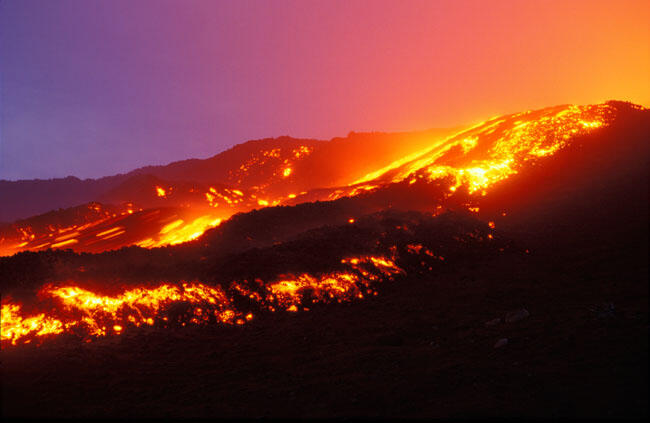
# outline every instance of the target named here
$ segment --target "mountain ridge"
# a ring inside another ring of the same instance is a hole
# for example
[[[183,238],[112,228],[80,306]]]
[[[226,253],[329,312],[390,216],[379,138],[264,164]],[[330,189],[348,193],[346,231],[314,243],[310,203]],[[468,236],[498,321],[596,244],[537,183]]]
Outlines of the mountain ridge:
[[[134,176],[148,174],[165,180],[185,183],[222,184],[237,188],[237,180],[229,180],[229,173],[236,173],[236,168],[232,168],[232,163],[237,163],[237,167],[257,153],[282,148],[289,149],[304,146],[310,148],[325,147],[323,153],[327,156],[330,142],[338,145],[363,143],[365,138],[371,138],[377,134],[382,134],[389,139],[393,138],[402,140],[402,147],[408,149],[411,142],[417,148],[423,140],[410,141],[409,138],[423,137],[432,134],[439,136],[455,131],[457,127],[449,129],[435,129],[413,132],[387,133],[351,133],[346,137],[337,137],[328,141],[313,139],[294,138],[287,136],[246,141],[205,159],[192,158],[176,161],[163,165],[145,166],[123,173],[96,178],[81,179],[75,176],[60,178],[18,180],[14,181],[0,180],[0,197],[4,205],[0,209],[0,222],[11,222],[40,214],[55,209],[71,207],[94,201],[100,201],[102,196]],[[372,150],[363,158],[373,166],[375,162],[390,161],[398,155],[401,148],[389,148],[385,147]],[[378,157],[378,152],[388,154],[388,158]]]

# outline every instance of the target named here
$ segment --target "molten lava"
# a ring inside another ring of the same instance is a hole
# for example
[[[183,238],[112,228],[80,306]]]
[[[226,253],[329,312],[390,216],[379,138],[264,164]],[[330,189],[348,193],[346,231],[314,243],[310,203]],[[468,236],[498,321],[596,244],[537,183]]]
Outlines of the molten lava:
[[[576,138],[610,125],[617,115],[617,105],[611,103],[584,106],[566,105],[492,118],[441,140],[433,140],[426,149],[409,154],[356,180],[350,177],[344,186],[332,187],[308,186],[304,192],[292,184],[301,177],[299,162],[314,152],[314,147],[304,145],[255,151],[227,176],[228,187],[216,185],[186,186],[158,181],[149,187],[156,209],[128,202],[120,206],[103,206],[93,202],[68,224],[60,222],[58,217],[48,218],[40,216],[38,225],[31,220],[0,227],[0,255],[11,255],[24,250],[36,251],[51,248],[70,248],[76,251],[99,252],[131,245],[149,248],[183,243],[197,238],[237,212],[246,212],[256,208],[312,201],[335,200],[342,197],[353,197],[379,190],[395,183],[444,183],[447,198],[453,196],[462,186],[469,194],[478,198],[487,195],[493,185],[517,174],[525,166],[553,155],[567,146]],[[477,203],[466,205],[470,211],[478,212]]]
[[[308,308],[302,306],[307,295],[312,303],[340,302],[377,294],[372,288],[373,284],[405,272],[395,264],[394,259],[381,256],[347,257],[340,262],[348,269],[317,275],[305,273],[297,275],[282,275],[277,280],[266,283],[258,279],[252,285],[246,281],[231,282],[229,289],[197,283],[163,284],[154,288],[138,287],[113,296],[101,295],[77,286],[47,286],[41,289],[39,296],[52,302],[54,306],[47,311],[24,317],[21,304],[3,300],[1,312],[1,340],[3,344],[29,343],[47,336],[65,333],[74,334],[88,340],[101,336],[123,333],[131,327],[178,324],[182,325],[215,322],[226,324],[242,324],[253,319],[253,310],[238,309],[234,305],[234,297],[245,297],[257,305],[256,310],[274,311],[278,310],[295,311]]]
[[[216,227],[221,223],[222,219],[208,215],[206,216],[201,216],[188,222],[182,219],[178,219],[164,226],[155,237],[145,239],[136,243],[136,245],[146,248],[158,247],[168,245],[175,245],[193,240],[201,236],[208,229]]]
[[[347,268],[316,275],[308,273],[281,275],[272,281],[232,282],[227,289],[198,283],[163,284],[154,288],[138,287],[114,296],[103,296],[78,286],[47,286],[40,291],[40,296],[55,304],[53,308],[28,316],[23,315],[23,305],[7,301],[2,304],[2,341],[11,343],[28,342],[50,334],[73,333],[86,338],[123,333],[131,327],[172,324],[176,320],[182,324],[216,321],[227,324],[243,324],[261,310],[272,311],[309,309],[304,300],[309,299],[309,304],[348,301],[376,294],[372,284],[404,272],[392,259],[380,255],[343,258],[341,265]],[[447,195],[451,196],[462,186],[472,195],[487,196],[491,186],[518,173],[525,165],[555,154],[575,139],[610,124],[615,116],[615,105],[603,104],[591,106],[561,106],[489,119],[433,144],[424,151],[416,152],[343,187],[315,190],[315,199],[330,200],[346,196],[356,196],[397,183],[448,181]],[[18,238],[9,251],[13,252],[28,249],[83,247],[100,244],[114,248],[131,244],[149,248],[183,243],[197,238],[234,212],[275,205],[298,197],[289,191],[271,197],[263,191],[273,180],[293,179],[295,161],[313,151],[310,147],[301,147],[287,153],[278,148],[261,152],[240,166],[234,177],[238,182],[229,188],[214,185],[202,188],[190,188],[190,193],[201,201],[195,211],[183,213],[166,209],[143,209],[130,201],[115,209],[105,209],[100,205],[91,203],[86,211],[92,218],[67,226],[49,224],[39,230],[29,226],[17,226]],[[253,167],[274,163],[272,174],[266,175],[267,181],[251,187],[244,187],[241,182]],[[155,185],[154,192],[158,202],[177,201],[182,191],[179,187]],[[445,258],[420,245],[409,244],[407,253],[425,255],[442,262]],[[256,305],[255,311],[234,306],[242,295]],[[179,304],[189,306],[180,317],[174,312]],[[466,204],[470,212],[479,212],[477,204]],[[149,228],[140,235],[138,230],[148,224]],[[183,210],[193,210],[194,204],[188,204]],[[355,219],[349,216],[348,223],[355,224]],[[488,225],[492,229],[496,226],[491,220]]]
[[[158,197],[166,197],[167,193],[165,189],[161,187],[157,186],[156,187],[156,193]]]
[[[469,193],[484,192],[493,184],[515,174],[527,162],[550,156],[568,145],[574,138],[609,124],[614,116],[615,108],[608,104],[590,106],[567,105],[493,118],[462,131],[424,150],[408,156],[353,182],[350,189],[345,191],[345,195],[353,195],[361,189],[373,189],[383,183],[397,183],[409,179],[411,183],[418,179],[433,181],[451,176],[455,182],[449,187],[452,193],[462,185],[467,185]]]

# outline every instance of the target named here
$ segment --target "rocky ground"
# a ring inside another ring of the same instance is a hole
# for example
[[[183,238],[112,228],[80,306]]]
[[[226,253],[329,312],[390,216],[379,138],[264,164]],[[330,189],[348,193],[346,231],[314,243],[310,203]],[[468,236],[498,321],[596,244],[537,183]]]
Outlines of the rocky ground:
[[[499,257],[424,277],[412,277],[386,284],[378,297],[343,305],[326,305],[299,314],[279,313],[261,316],[244,327],[188,327],[176,330],[144,330],[87,344],[55,341],[37,348],[29,345],[2,351],[2,417],[439,417],[574,417],[587,418],[648,417],[648,338],[647,229],[633,237],[628,232],[597,241],[560,239],[550,232],[543,240],[530,241],[530,254],[506,252]]]

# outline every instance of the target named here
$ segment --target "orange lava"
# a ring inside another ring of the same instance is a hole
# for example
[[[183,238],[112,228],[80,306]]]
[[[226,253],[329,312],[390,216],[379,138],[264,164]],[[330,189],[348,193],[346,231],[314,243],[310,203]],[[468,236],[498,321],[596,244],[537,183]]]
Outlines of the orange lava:
[[[441,141],[435,143],[423,150],[412,154],[392,163],[353,182],[348,190],[342,190],[335,198],[346,195],[355,195],[362,190],[374,189],[381,183],[396,183],[408,180],[412,184],[418,179],[431,181],[451,177],[454,182],[449,188],[449,192],[455,192],[462,184],[468,188],[469,193],[478,193],[485,195],[487,189],[497,182],[518,173],[519,169],[527,162],[550,156],[565,147],[577,136],[584,135],[609,124],[615,111],[614,107],[608,104],[585,106],[567,105],[493,118],[475,125]]]
[[[74,333],[88,340],[112,334],[118,335],[133,327],[171,324],[175,318],[180,325],[215,322],[226,324],[243,324],[253,319],[252,310],[239,310],[233,304],[233,294],[247,297],[257,305],[257,309],[272,311],[281,310],[290,311],[309,310],[302,305],[307,295],[311,303],[341,302],[376,294],[371,285],[405,272],[395,264],[394,259],[381,256],[347,257],[340,262],[348,269],[316,275],[306,273],[295,275],[284,275],[268,283],[258,280],[253,287],[243,282],[233,282],[228,290],[199,283],[163,284],[154,288],[138,287],[114,296],[101,295],[77,286],[45,286],[38,295],[57,304],[53,309],[28,316],[22,314],[22,305],[8,301],[3,302],[1,312],[1,340],[3,345],[14,345],[40,339],[45,336],[66,333]],[[181,312],[174,314],[174,305],[180,306]]]
[[[335,200],[342,197],[353,197],[374,191],[393,183],[408,183],[442,181],[448,185],[446,196],[452,196],[463,186],[470,195],[486,196],[493,185],[517,174],[526,165],[553,155],[570,144],[575,138],[608,126],[614,120],[617,110],[613,103],[584,106],[565,105],[491,118],[442,140],[434,139],[426,149],[410,154],[347,185],[336,188],[309,187],[310,191],[301,191],[300,195],[309,194],[309,201]],[[126,203],[117,211],[109,211],[98,204],[90,204],[84,214],[83,223],[69,226],[49,224],[45,228],[18,223],[8,232],[0,235],[0,255],[11,255],[24,250],[38,251],[50,248],[71,248],[77,251],[97,252],[129,245],[151,248],[178,244],[196,239],[236,212],[245,212],[256,208],[291,203],[297,196],[290,184],[284,192],[269,193],[264,190],[280,179],[288,183],[297,177],[297,163],[315,151],[313,147],[300,146],[291,149],[275,148],[255,153],[227,176],[230,188],[213,186],[200,188],[193,203],[181,203],[180,207],[194,210],[191,219],[185,215],[157,221],[140,234],[136,228],[148,222],[146,214],[159,209],[141,210],[132,203]],[[177,186],[151,186],[159,200],[178,207],[175,198],[182,191]],[[123,223],[124,216],[131,216],[136,224],[130,226]],[[477,213],[480,209],[473,203],[467,205],[469,211]]]

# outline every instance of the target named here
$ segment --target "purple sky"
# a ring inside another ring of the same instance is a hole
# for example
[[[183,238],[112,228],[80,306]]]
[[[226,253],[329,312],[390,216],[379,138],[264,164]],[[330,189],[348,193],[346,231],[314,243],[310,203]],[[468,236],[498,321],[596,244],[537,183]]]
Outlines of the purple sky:
[[[95,177],[122,172],[147,164],[160,164],[191,157],[207,157],[246,140],[283,135],[326,139],[356,131],[374,130],[393,131],[448,126],[474,122],[497,114],[564,103],[593,103],[615,98],[650,104],[650,6],[648,1],[613,2],[587,1],[313,1],[182,1],[0,0],[0,179],[48,178],[66,176]]]

